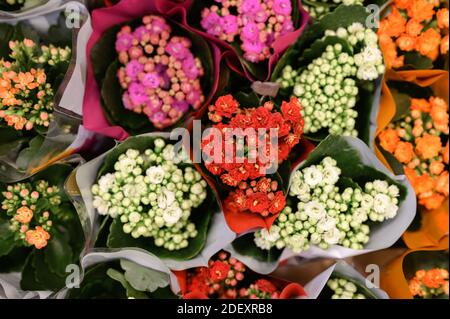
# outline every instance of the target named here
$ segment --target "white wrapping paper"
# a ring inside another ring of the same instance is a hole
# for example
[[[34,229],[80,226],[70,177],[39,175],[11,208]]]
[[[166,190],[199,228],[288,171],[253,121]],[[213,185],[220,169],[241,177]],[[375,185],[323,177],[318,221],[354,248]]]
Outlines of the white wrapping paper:
[[[322,291],[325,287],[329,279],[333,273],[341,274],[359,284],[364,286],[366,278],[347,263],[343,261],[339,261],[339,262],[333,265],[318,275],[304,286],[307,293],[308,299],[317,299]],[[388,299],[389,297],[386,292],[379,288],[368,288],[380,299]]]

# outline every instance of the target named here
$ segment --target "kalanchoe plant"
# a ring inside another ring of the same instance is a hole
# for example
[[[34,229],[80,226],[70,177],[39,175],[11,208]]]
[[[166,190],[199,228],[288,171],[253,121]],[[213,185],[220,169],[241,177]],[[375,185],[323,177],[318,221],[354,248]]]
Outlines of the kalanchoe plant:
[[[139,136],[128,139],[108,153],[99,169],[96,182],[91,188],[93,205],[102,217],[102,225],[97,238],[96,246],[113,248],[138,247],[146,250],[160,258],[181,261],[189,260],[197,256],[205,245],[212,215],[217,211],[217,202],[214,194],[207,186],[206,182],[187,157],[186,152],[175,149],[174,145],[162,138],[151,136]]]
[[[398,210],[399,187],[382,180],[376,180],[367,182],[360,186],[349,179],[342,178],[340,169],[334,159],[326,156],[318,165],[311,165],[295,172],[292,177],[288,199],[297,198],[297,208],[292,204],[284,209],[269,231],[264,229],[255,233],[255,243],[259,248],[269,250],[273,247],[280,249],[287,247],[297,253],[308,249],[311,244],[316,245],[323,249],[327,249],[331,245],[337,244],[354,249],[362,249],[369,240],[370,231],[369,222],[381,222],[395,217]]]
[[[399,162],[416,193],[419,204],[430,210],[439,208],[448,196],[449,186],[449,175],[448,171],[449,157],[449,143],[448,139],[449,131],[448,125],[449,119],[447,103],[441,98],[434,96],[427,98],[414,98],[399,91],[393,91],[394,96],[397,97],[399,113],[391,124],[378,135],[379,143],[383,150],[391,155],[388,159],[392,166],[397,165],[394,161]],[[425,90],[410,86],[418,92]]]
[[[232,230],[238,233],[256,227],[269,226],[284,207],[285,203],[282,181],[277,175],[278,165],[285,161],[293,147],[299,143],[303,130],[303,120],[300,112],[302,108],[298,100],[294,97],[288,102],[283,102],[279,110],[273,102],[267,102],[258,107],[245,107],[230,95],[218,97],[215,104],[209,106],[208,118],[214,124],[202,138],[201,148],[204,155],[204,166],[211,176],[217,179],[219,188],[224,189],[224,211],[228,224]],[[245,223],[241,223],[243,218],[247,219]]]
[[[254,273],[241,262],[235,258],[231,257],[228,253],[221,251],[217,255],[208,262],[208,267],[199,267],[178,273],[178,277],[180,282],[180,286],[184,288],[183,297],[188,299],[195,298],[236,299],[279,299],[300,297],[306,295],[302,287],[297,284],[289,284]]]
[[[441,298],[439,297],[448,298],[449,296],[449,275],[448,270],[440,268],[436,268],[432,269],[426,270],[423,269],[416,271],[415,276],[409,280],[409,288],[412,295],[416,298],[430,299],[433,298]]]
[[[329,279],[327,283],[328,288],[334,292],[330,299],[367,299],[365,295],[358,291],[358,286],[352,282],[343,278],[334,277]]]
[[[380,39],[380,43],[388,69],[448,69],[449,31],[449,18],[448,1],[413,0],[409,1],[396,0],[391,2],[385,15],[380,22],[378,33]]]
[[[95,78],[101,91],[101,104],[104,114],[110,123],[124,128],[128,134],[135,135],[152,131],[156,129],[162,130],[177,126],[201,108],[213,89],[213,61],[211,48],[202,38],[170,19],[155,15],[147,15],[143,17],[108,29],[95,44],[92,49],[90,58],[92,62]],[[106,56],[105,51],[109,52]]]
[[[192,167],[178,167],[184,159],[174,155],[174,148],[172,144],[166,145],[164,139],[155,139],[153,149],[147,149],[142,153],[135,149],[128,149],[125,153],[120,155],[114,166],[114,171],[100,177],[97,184],[93,185],[92,190],[94,197],[94,206],[100,214],[120,219],[123,225],[123,231],[134,238],[145,237],[152,237],[156,246],[171,250],[178,250],[188,247],[190,238],[195,238],[198,234],[195,224],[190,221],[191,210],[199,207],[207,197],[206,183],[198,172]]]
[[[286,206],[276,219],[271,227],[242,235],[233,242],[230,251],[238,258],[252,259],[251,269],[267,272],[275,268],[281,259],[294,255],[313,256],[321,257],[330,256],[342,258],[363,253],[368,250],[386,248],[397,240],[412,220],[415,213],[415,203],[411,188],[405,180],[398,181],[379,163],[366,145],[360,140],[349,137],[339,137],[330,135],[317,146],[291,173]]]
[[[142,18],[143,25],[133,30],[128,25],[121,28],[117,36],[115,46],[121,66],[118,71],[118,77],[121,87],[125,90],[122,100],[125,108],[139,114],[144,113],[156,128],[163,128],[173,125],[190,109],[198,109],[203,103],[205,98],[202,91],[200,79],[204,74],[201,60],[193,55],[191,51],[192,43],[187,37],[173,36],[171,27],[162,17],[150,15]]]
[[[302,114],[305,121],[304,135],[313,140],[321,140],[329,134],[360,137],[367,143],[370,144],[370,120],[374,98],[379,92],[374,88],[384,72],[383,56],[378,46],[378,39],[376,33],[371,29],[364,26],[368,14],[362,6],[340,6],[332,13],[311,25],[297,41],[288,50],[278,64],[271,79],[280,84],[280,98],[285,98],[293,95],[299,98],[300,102],[303,106]]]
[[[1,202],[0,213],[0,231],[2,239],[0,246],[0,272],[21,271],[21,289],[26,290],[50,290],[55,291],[64,287],[66,275],[66,266],[78,262],[81,251],[84,245],[84,238],[77,212],[67,196],[63,191],[63,184],[73,168],[69,165],[63,164],[55,164],[38,174],[22,182],[7,184],[0,184],[0,198]]]
[[[41,34],[23,22],[13,25],[0,23],[0,34],[2,34],[2,41],[0,48],[0,156],[2,167],[1,180],[13,180],[22,177],[10,177],[18,174],[31,171],[33,161],[38,162],[45,154],[37,155],[47,134],[48,129],[53,120],[60,86],[66,75],[71,59],[72,30],[66,29],[65,18],[62,14],[56,24],[51,25],[46,34]],[[7,173],[3,163],[14,171],[11,176]]]

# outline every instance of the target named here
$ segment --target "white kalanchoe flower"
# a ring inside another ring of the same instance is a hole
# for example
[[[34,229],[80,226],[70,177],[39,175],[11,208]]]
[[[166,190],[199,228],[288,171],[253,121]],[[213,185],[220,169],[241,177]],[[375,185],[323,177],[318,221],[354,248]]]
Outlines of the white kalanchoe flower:
[[[364,295],[358,291],[358,287],[352,282],[346,279],[338,278],[333,276],[328,280],[327,285],[333,292],[331,299],[366,299],[365,295]]]
[[[398,197],[400,192],[397,186],[381,180],[365,183],[363,190],[355,182],[355,187],[345,187],[340,186],[341,171],[334,159],[326,156],[318,165],[312,165],[292,173],[289,196],[297,200],[296,212],[290,206],[286,206],[269,231],[263,230],[255,232],[255,244],[262,249],[270,249],[274,247],[281,249],[286,247],[295,252],[300,252],[308,249],[312,244],[324,249],[328,249],[331,245],[339,245],[354,249],[363,249],[369,240],[370,227],[365,223],[374,222],[381,222],[395,217],[398,212]]]
[[[189,246],[189,239],[196,237],[198,233],[194,224],[189,220],[192,209],[200,206],[207,197],[207,184],[198,172],[190,166],[188,166],[189,162],[182,162],[173,154],[174,146],[159,138],[154,141],[154,148],[146,150],[142,153],[134,149],[128,149],[125,153],[120,155],[114,166],[114,172],[106,174],[100,177],[98,183],[92,186],[93,204],[99,214],[119,218],[123,225],[123,231],[135,238],[144,237],[153,237],[156,246],[163,247],[169,250],[178,250]],[[178,163],[183,163],[183,167],[178,167]]]

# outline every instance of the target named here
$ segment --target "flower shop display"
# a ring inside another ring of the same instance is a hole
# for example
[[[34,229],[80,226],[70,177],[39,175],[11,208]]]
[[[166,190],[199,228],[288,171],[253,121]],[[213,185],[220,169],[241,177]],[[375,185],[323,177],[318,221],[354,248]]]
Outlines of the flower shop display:
[[[0,180],[6,182],[22,179],[37,172],[50,163],[69,155],[76,147],[69,151],[68,147],[75,141],[81,120],[80,90],[84,90],[84,84],[80,82],[83,76],[83,59],[80,55],[83,50],[83,45],[90,28],[87,22],[86,9],[82,4],[73,2],[65,4],[50,4],[38,12],[25,12],[16,17],[0,16],[0,32],[2,36],[2,42],[0,46],[0,77],[2,81],[0,92],[0,172]],[[77,24],[72,27],[68,27],[64,13],[67,8],[77,9],[79,13]],[[81,135],[76,144],[83,145]]]
[[[304,133],[306,137],[319,142],[329,134],[359,137],[368,144],[372,143],[374,136],[373,128],[378,106],[378,99],[380,92],[379,80],[384,72],[383,57],[378,45],[378,38],[376,32],[364,25],[369,13],[363,7],[358,5],[351,6],[340,6],[334,11],[308,28],[304,33],[287,51],[278,64],[272,76],[272,81],[279,83],[280,87],[279,95],[283,98],[293,95],[298,98],[303,107],[302,115],[305,121]]]
[[[77,171],[77,182],[85,203],[92,229],[94,229],[95,247],[122,248],[140,248],[162,259],[171,269],[181,269],[202,263],[204,256],[213,255],[224,243],[231,242],[235,235],[226,227],[223,215],[218,213],[219,209],[216,196],[205,180],[192,164],[184,151],[184,147],[180,150],[176,148],[176,141],[170,141],[169,134],[151,133],[134,137],[128,139],[111,150],[83,166]],[[216,241],[221,237],[221,242]]]
[[[186,270],[177,274],[182,292],[185,299],[271,299],[283,299],[304,297],[306,295],[303,289],[299,284],[293,283],[288,283],[252,272],[243,263],[229,255],[228,253],[221,251],[213,258],[209,262],[207,267],[202,267]]]
[[[265,272],[273,270],[281,260],[293,255],[299,255],[305,257],[325,257],[344,258],[382,249],[396,242],[414,218],[416,206],[413,190],[404,176],[394,176],[380,163],[362,141],[349,137],[329,136],[316,147],[303,162],[296,167],[291,175],[286,207],[270,227],[238,237],[229,248],[235,258],[245,257],[254,259],[249,266],[256,271]]]
[[[385,16],[380,22],[378,33],[387,69],[401,70],[406,69],[448,69],[449,25],[449,20],[448,1],[442,1],[413,0],[409,1],[393,0],[391,3]]]
[[[154,131],[162,131],[186,124],[192,116],[203,108],[213,95],[217,84],[218,72],[215,68],[218,58],[218,52],[201,37],[187,28],[182,19],[178,19],[176,15],[185,10],[181,7],[166,14],[159,11],[155,3],[126,0],[114,6],[97,10],[94,16],[94,30],[88,46],[88,83],[92,85],[85,93],[84,102],[84,109],[94,115],[84,119],[88,129],[122,140],[131,135],[136,135]]]
[[[242,313],[276,314],[275,304],[261,304],[270,299],[449,299],[448,245],[449,185],[448,0],[121,0],[79,1],[53,0],[0,0],[0,299],[175,299],[180,305],[166,310],[179,314]],[[206,301],[204,305],[191,305],[186,299],[242,299],[241,305],[216,308]]]
[[[231,229],[237,233],[243,232],[251,228],[269,226],[285,206],[285,199],[281,176],[277,173],[279,164],[288,159],[289,154],[295,145],[299,143],[303,132],[303,120],[300,112],[302,108],[297,98],[293,98],[288,102],[283,102],[279,107],[269,101],[258,107],[253,107],[242,105],[231,95],[226,95],[218,98],[213,105],[209,105],[208,120],[214,124],[202,139],[201,148],[204,155],[204,166],[209,173],[217,182],[219,188],[224,189],[224,211],[227,222]],[[270,129],[276,129],[276,135],[271,136]]]
[[[14,183],[0,184],[1,193],[0,226],[2,237],[0,248],[0,273],[21,272],[20,286],[22,290],[39,291],[47,290],[55,292],[65,287],[66,273],[66,266],[70,264],[77,264],[85,242],[83,232],[77,212],[71,201],[64,191],[64,184],[67,177],[72,172],[72,165],[62,163],[53,165],[26,180]]]
[[[198,1],[193,1],[191,13],[188,17],[190,24],[208,39],[216,43],[233,56],[227,61],[232,69],[250,79],[265,80],[270,77],[271,71],[278,58],[289,45],[301,34],[309,19],[307,13],[301,7],[299,0],[275,0],[271,1],[253,0],[223,1]]]

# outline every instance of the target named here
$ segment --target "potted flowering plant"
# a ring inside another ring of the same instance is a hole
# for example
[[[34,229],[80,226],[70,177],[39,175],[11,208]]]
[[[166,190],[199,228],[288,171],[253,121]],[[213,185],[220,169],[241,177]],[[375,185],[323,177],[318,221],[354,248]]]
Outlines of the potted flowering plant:
[[[221,251],[208,262],[208,266],[195,268],[176,273],[184,299],[206,299],[210,298],[225,299],[283,299],[304,297],[306,294],[302,287],[296,283],[290,283],[254,273],[246,267],[243,263],[229,255],[228,253]]]
[[[408,179],[414,188],[420,205],[429,210],[438,209],[448,196],[449,175],[448,170],[448,131],[448,104],[443,98],[435,96],[431,87],[421,87],[413,83],[394,81],[389,81],[388,84],[397,106],[396,114],[389,125],[378,136],[378,142],[390,166],[404,171]]]
[[[334,11],[311,25],[297,41],[285,53],[272,74],[272,81],[280,84],[279,98],[284,99],[292,95],[297,96],[303,107],[302,115],[305,121],[304,133],[306,137],[314,141],[319,141],[323,139],[329,134],[359,137],[369,145],[372,144],[379,97],[381,88],[380,79],[384,71],[383,57],[378,45],[377,33],[365,24],[369,14],[360,4],[352,6],[340,6]]]
[[[169,134],[151,133],[141,136],[131,137],[107,153],[82,166],[77,172],[77,182],[86,205],[89,219],[94,230],[95,247],[122,248],[133,247],[153,254],[162,259],[170,268],[179,269],[203,264],[204,260],[216,252],[223,243],[231,242],[235,235],[226,226],[222,214],[216,213],[219,209],[215,194],[201,175],[187,157],[187,153],[176,148],[175,143],[169,139]],[[96,230],[98,218],[101,225]]]
[[[77,107],[82,108],[78,98],[79,91],[85,89],[78,79],[83,75],[83,58],[78,56],[77,61],[71,47],[82,48],[85,35],[89,32],[86,22],[85,7],[78,3],[67,3],[57,7],[51,6],[40,13],[26,13],[17,18],[0,17],[0,32],[2,39],[0,46],[0,76],[2,83],[0,90],[0,180],[7,181],[22,179],[36,172],[46,165],[68,155],[68,147],[75,139],[81,120]],[[64,12],[68,7],[75,8],[80,11],[79,24],[68,29]],[[72,34],[76,34],[76,41],[72,39]]]
[[[413,220],[416,205],[412,189],[403,176],[394,176],[379,162],[362,141],[348,137],[329,136],[314,149],[305,160],[294,169],[291,177],[286,206],[270,228],[259,230],[255,233],[246,234],[236,239],[228,249],[235,257],[245,260],[251,268],[263,272],[271,272],[280,261],[294,255],[306,257],[326,257],[343,258],[389,247],[397,240]]]
[[[13,12],[26,10],[40,5],[44,3],[50,1],[48,0],[1,0],[0,3],[0,11],[9,11],[7,12],[13,11]]]
[[[340,5],[363,5],[365,1],[363,0],[303,0],[302,3],[303,8],[306,10],[311,17],[317,20],[336,9]]]
[[[300,0],[275,0],[270,2],[258,0],[219,1],[206,0],[208,1],[193,1],[189,20],[190,24],[202,35],[227,50],[231,55],[226,57],[228,64],[234,70],[250,79],[254,79],[262,81],[268,79],[274,66],[282,52],[301,34],[309,19],[307,14],[300,6]]]
[[[88,47],[88,81],[92,86],[85,93],[84,109],[90,109],[90,116],[84,120],[88,129],[122,140],[130,135],[135,135],[157,130],[164,130],[179,126],[188,121],[190,117],[202,108],[214,94],[217,83],[218,71],[215,65],[219,52],[198,35],[190,31],[177,17],[185,14],[184,7],[180,6],[166,12],[160,10],[158,1],[150,2],[127,0],[108,8],[96,9],[93,17],[94,21],[101,18],[101,22],[94,23],[94,32]]]
[[[2,276],[8,277],[9,273],[20,272],[20,289],[28,291],[57,291],[65,286],[66,280],[66,267],[70,264],[78,264],[85,241],[78,215],[69,197],[64,193],[64,184],[73,167],[67,164],[55,164],[25,180],[16,183],[0,184],[0,231],[2,239],[0,246],[0,264]]]
[[[402,70],[448,69],[449,25],[449,20],[448,1],[429,1],[423,0],[401,1],[391,1],[382,20],[380,22],[378,33],[380,40],[380,45],[383,52],[387,69]]]
[[[229,227],[236,233],[241,233],[253,228],[268,227],[272,224],[285,205],[283,177],[286,167],[279,167],[280,164],[287,160],[290,152],[299,142],[302,136],[303,122],[300,112],[301,106],[296,98],[277,106],[272,102],[268,101],[257,107],[261,102],[243,94],[237,96],[246,98],[239,99],[241,103],[230,94],[218,98],[208,109],[207,118],[213,124],[205,129],[200,146],[204,158],[201,167],[214,182],[218,189],[223,202],[223,210]],[[272,129],[277,131],[277,135],[272,137],[268,134]],[[231,158],[227,158],[227,154],[232,154]]]

